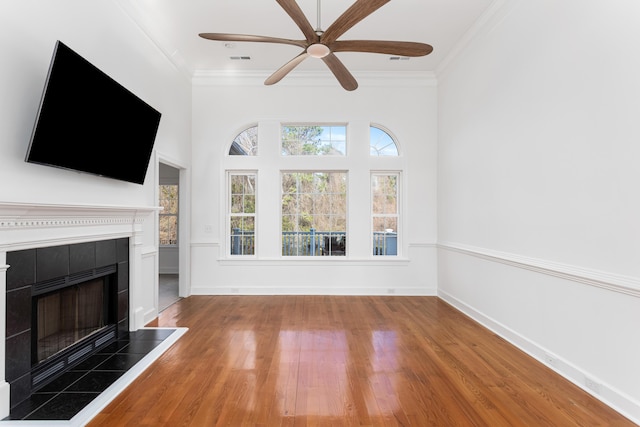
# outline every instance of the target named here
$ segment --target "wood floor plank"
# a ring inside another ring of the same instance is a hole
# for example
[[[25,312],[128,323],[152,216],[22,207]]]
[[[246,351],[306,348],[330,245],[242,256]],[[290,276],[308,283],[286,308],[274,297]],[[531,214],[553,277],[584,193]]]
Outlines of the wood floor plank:
[[[508,427],[531,426],[635,426],[630,421],[543,365],[436,297],[310,296],[193,296],[181,300],[164,311],[150,326],[188,326],[188,332],[169,349],[94,419],[88,426],[260,426],[264,427],[359,426],[473,426]]]

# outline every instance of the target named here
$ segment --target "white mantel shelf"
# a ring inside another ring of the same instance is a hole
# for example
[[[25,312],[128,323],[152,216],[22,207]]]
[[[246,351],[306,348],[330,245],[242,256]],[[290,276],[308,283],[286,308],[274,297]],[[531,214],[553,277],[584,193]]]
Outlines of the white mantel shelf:
[[[162,209],[160,207],[152,206],[92,205],[68,204],[44,204],[5,202],[0,202],[0,248],[7,250],[17,250],[22,248],[80,241],[91,239],[109,238],[120,235],[132,235],[150,215]]]

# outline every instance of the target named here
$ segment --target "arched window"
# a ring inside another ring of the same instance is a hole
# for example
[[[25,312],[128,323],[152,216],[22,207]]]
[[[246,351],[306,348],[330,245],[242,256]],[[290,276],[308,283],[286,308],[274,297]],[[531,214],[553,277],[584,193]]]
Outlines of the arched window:
[[[258,126],[253,126],[246,129],[236,136],[236,137],[233,141],[229,150],[229,155],[240,155],[253,156],[257,155],[258,143]]]
[[[389,133],[381,128],[371,124],[370,129],[370,156],[399,156],[398,148],[396,143]]]

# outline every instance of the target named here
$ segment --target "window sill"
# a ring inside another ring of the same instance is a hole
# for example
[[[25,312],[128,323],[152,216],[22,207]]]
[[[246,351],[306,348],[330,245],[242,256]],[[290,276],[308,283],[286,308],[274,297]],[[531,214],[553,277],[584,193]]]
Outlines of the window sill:
[[[374,258],[357,258],[335,257],[293,257],[271,258],[240,257],[236,258],[222,258],[218,259],[218,263],[223,266],[243,265],[264,266],[284,266],[288,265],[295,266],[333,266],[386,265],[397,265],[402,266],[407,265],[412,261],[408,258],[393,256],[381,256]]]

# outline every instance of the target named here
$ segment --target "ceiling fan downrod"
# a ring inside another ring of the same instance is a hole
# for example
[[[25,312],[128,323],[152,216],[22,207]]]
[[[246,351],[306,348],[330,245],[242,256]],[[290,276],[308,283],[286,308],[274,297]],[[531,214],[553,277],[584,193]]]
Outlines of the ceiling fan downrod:
[[[323,34],[323,31],[321,25],[321,0],[317,0],[317,26],[315,32],[319,37]]]
[[[306,48],[306,52],[312,57],[317,58],[323,58],[331,52],[328,46],[321,43],[315,43],[310,45]],[[315,32],[318,37],[321,37],[324,32],[322,31],[321,26],[321,0],[317,0],[317,26]]]

